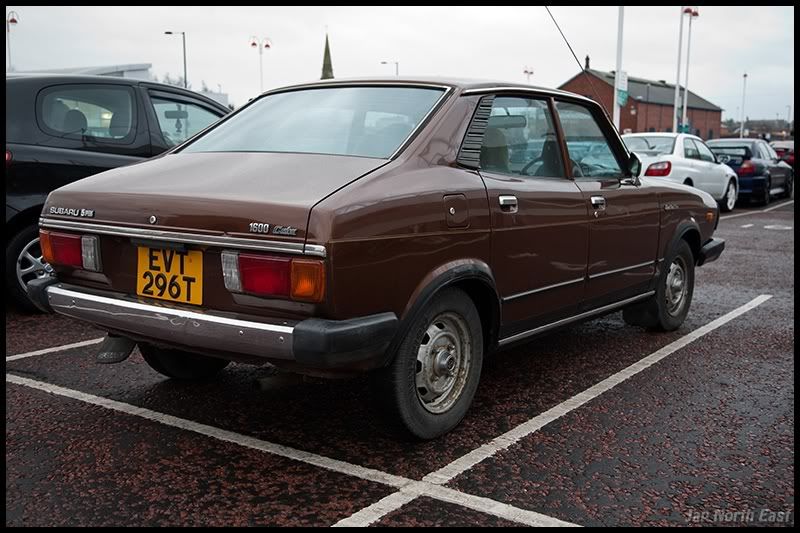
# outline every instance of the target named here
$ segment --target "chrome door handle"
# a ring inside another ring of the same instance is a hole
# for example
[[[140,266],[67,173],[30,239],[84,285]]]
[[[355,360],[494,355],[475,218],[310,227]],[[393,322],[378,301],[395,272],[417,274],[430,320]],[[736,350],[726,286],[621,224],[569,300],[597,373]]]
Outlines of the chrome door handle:
[[[518,201],[515,195],[500,195],[498,198],[499,204],[503,212],[516,213],[518,208]]]
[[[596,210],[606,210],[606,201],[604,197],[600,196],[592,196],[591,201],[592,207]]]

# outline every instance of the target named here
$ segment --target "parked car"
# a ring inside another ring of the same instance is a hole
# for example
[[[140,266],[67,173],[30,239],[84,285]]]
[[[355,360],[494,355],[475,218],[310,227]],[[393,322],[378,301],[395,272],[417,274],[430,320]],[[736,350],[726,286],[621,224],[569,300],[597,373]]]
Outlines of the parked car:
[[[736,171],[739,179],[740,189],[740,195],[761,205],[768,205],[772,196],[791,198],[793,187],[793,168],[779,157],[766,141],[759,139],[739,138],[714,139],[707,143],[718,159]]]
[[[627,323],[667,331],[679,328],[690,310],[696,267],[720,256],[725,241],[711,237],[718,223],[718,205],[708,193],[663,180],[639,178],[640,161],[627,150],[597,102],[571,93],[511,84],[394,78],[375,80],[317,82],[269,91],[162,157],[133,166],[111,170],[53,191],[45,205],[41,226],[43,249],[58,276],[31,282],[29,292],[41,308],[84,320],[110,332],[97,357],[104,362],[124,361],[137,343],[146,362],[161,374],[183,380],[210,378],[232,360],[269,363],[298,372],[336,374],[369,371],[369,378],[407,430],[418,438],[433,438],[457,426],[473,400],[485,355],[560,326],[622,309]],[[376,118],[399,117],[382,126]],[[572,151],[588,142],[598,148]]]
[[[665,133],[638,133],[622,135],[627,148],[639,156],[642,161],[643,175],[658,177],[696,187],[709,193],[717,200],[723,213],[734,209],[739,192],[738,179],[734,170],[718,160],[706,144],[698,136],[687,134]]]
[[[38,235],[38,221],[47,193],[63,185],[102,171],[137,162],[161,153],[211,124],[231,110],[199,94],[174,86],[115,77],[56,75],[31,75],[15,74],[6,76],[6,293],[23,309],[35,310],[24,288],[30,280],[50,275],[52,269],[42,259]]]
[[[780,159],[784,161],[794,169],[794,140],[789,141],[773,141],[770,145],[774,150]]]

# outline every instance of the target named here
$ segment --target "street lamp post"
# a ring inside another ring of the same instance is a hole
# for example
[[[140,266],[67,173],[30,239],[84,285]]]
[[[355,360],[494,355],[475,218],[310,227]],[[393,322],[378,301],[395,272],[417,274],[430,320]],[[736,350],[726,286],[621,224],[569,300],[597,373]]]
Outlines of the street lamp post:
[[[380,64],[384,65],[393,63],[395,66],[395,75],[399,77],[399,61],[381,61]]]
[[[690,51],[692,23],[693,19],[699,16],[698,10],[692,7],[690,14],[689,21],[686,62],[686,71],[684,89],[684,95],[682,119],[682,125],[684,128],[687,124],[687,111],[689,94],[688,90],[689,74]]]
[[[623,34],[624,12],[624,7],[619,5],[618,12],[618,31],[616,55],[616,67],[614,83],[613,112],[613,122],[615,127],[619,132],[620,128],[620,106],[619,99],[620,83],[623,75],[622,72],[622,42]]]
[[[647,82],[646,89],[646,108],[645,106],[646,111],[645,116],[645,131],[649,131],[649,121],[648,123],[649,115],[649,95],[651,84]]]
[[[8,13],[6,21],[7,37],[8,63],[8,71],[13,71],[13,70],[10,41],[10,31],[11,25],[17,25],[19,20],[19,16],[14,10]]]
[[[743,139],[745,126],[744,120],[745,112],[745,99],[746,85],[747,75],[748,74],[744,73],[743,78],[743,91],[741,111],[740,120],[740,133],[739,137]]]
[[[525,74],[527,79],[527,83],[530,84],[530,76],[534,74],[534,73],[533,69],[529,69],[526,65],[525,68],[523,72],[523,74]]]
[[[679,40],[676,80],[674,96],[674,107],[673,114],[672,131],[677,132],[678,128],[679,98],[680,94],[680,74],[682,45],[682,36],[684,15],[692,11],[691,7],[685,6],[680,6]]]
[[[260,93],[263,93],[263,49],[271,49],[271,42],[269,38],[259,38],[252,35],[250,39],[250,44],[251,48],[257,48],[259,52],[259,61],[260,83]]]
[[[184,84],[184,88],[188,88],[187,68],[186,55],[186,49],[185,32],[181,32],[165,31],[164,34],[168,35],[182,34],[183,56]]]

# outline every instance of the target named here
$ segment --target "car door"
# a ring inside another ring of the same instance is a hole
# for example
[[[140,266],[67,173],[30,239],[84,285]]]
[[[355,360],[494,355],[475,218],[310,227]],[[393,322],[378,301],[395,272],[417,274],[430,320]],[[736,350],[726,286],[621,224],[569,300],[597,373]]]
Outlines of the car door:
[[[506,337],[575,312],[583,295],[588,247],[588,230],[587,209],[580,190],[573,181],[566,177],[563,156],[553,119],[551,98],[511,95],[484,96],[482,106],[491,99],[491,111],[483,137],[479,171],[486,186],[491,214],[492,232],[492,266],[498,291],[502,299],[503,327],[501,335]]]
[[[692,186],[702,188],[706,181],[705,170],[699,151],[693,139],[683,135],[681,142],[683,149],[682,171],[681,182],[685,183],[690,180]]]
[[[217,121],[224,113],[200,100],[178,93],[173,93],[163,90],[150,89],[145,92],[150,104],[149,108],[153,116],[151,127],[151,134],[153,155],[156,155],[183,142],[190,137]]]
[[[772,188],[778,187],[785,189],[788,176],[791,169],[785,162],[781,161],[774,149],[766,142],[760,141],[758,144],[767,165],[768,165],[771,178],[771,184]]]
[[[725,193],[728,183],[729,177],[723,165],[718,162],[714,154],[702,140],[697,139],[693,139],[703,166],[703,186],[699,187],[710,194],[716,199],[722,199]]]
[[[651,191],[636,180],[626,180],[627,174],[623,169],[627,163],[627,153],[615,132],[610,128],[606,119],[583,104],[555,99],[558,117],[566,144],[573,178],[581,192],[586,209],[586,219],[589,225],[589,248],[586,285],[582,307],[594,308],[640,294],[647,290],[654,275],[660,226],[659,200]],[[585,145],[589,145],[592,159],[584,161]],[[602,159],[597,156],[598,152],[604,153]]]

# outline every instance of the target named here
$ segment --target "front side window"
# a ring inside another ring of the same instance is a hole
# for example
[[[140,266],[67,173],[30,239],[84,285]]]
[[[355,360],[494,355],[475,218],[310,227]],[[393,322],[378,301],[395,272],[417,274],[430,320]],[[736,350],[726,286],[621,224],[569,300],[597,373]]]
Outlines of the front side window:
[[[182,150],[186,153],[227,151],[234,152],[286,152],[360,156],[376,158],[389,158],[407,139],[443,95],[443,90],[435,88],[399,87],[328,87],[292,91],[267,95],[205,134]]]
[[[707,146],[702,141],[694,140],[695,144],[699,152],[699,156],[701,160],[709,162],[715,162],[715,156]]]
[[[51,135],[66,138],[80,138],[84,136],[107,142],[132,142],[135,130],[135,111],[133,91],[130,87],[107,85],[64,85],[47,88],[38,95],[37,117],[42,129]]]
[[[495,97],[483,139],[480,158],[480,170],[504,174],[539,177],[565,177],[562,158],[550,113],[546,101],[517,97]]]
[[[183,142],[219,119],[219,115],[213,113],[205,108],[195,104],[155,97],[151,97],[152,104],[158,121],[160,130],[167,146],[174,146]]]
[[[624,173],[612,150],[606,137],[591,112],[585,107],[575,104],[564,102],[557,102],[556,106],[567,146],[574,177],[601,177],[622,178]]]

